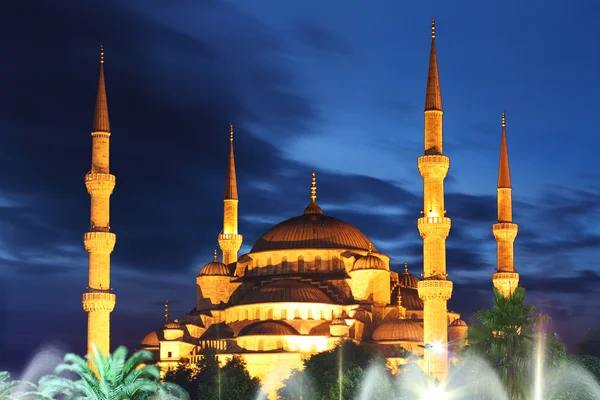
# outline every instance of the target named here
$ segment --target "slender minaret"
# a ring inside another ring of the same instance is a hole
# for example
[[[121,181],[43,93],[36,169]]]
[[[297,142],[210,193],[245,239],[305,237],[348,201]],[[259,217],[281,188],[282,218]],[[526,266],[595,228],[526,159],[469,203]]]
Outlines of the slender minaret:
[[[223,263],[229,265],[236,262],[238,258],[238,253],[244,238],[238,232],[238,198],[236,174],[233,143],[233,125],[230,123],[230,141],[229,162],[226,179],[224,202],[224,210],[223,229],[218,238],[218,242],[223,254]]]
[[[502,127],[500,157],[498,175],[497,200],[498,204],[498,223],[493,225],[493,233],[497,243],[497,272],[493,274],[492,278],[494,287],[504,296],[507,297],[513,293],[519,282],[519,275],[515,272],[514,261],[514,242],[518,232],[518,225],[512,222],[512,192],[508,154],[506,135],[506,112],[502,113]]]
[[[115,186],[115,176],[109,173],[109,150],[110,130],[104,76],[104,51],[101,44],[100,59],[100,70],[92,134],[92,164],[90,172],[85,176],[85,184],[91,199],[90,231],[84,234],[84,246],[89,255],[89,280],[87,292],[83,294],[83,308],[88,314],[88,354],[92,354],[92,344],[96,345],[102,354],[108,355],[110,351],[110,314],[115,307],[116,297],[111,291],[110,282],[110,255],[114,248],[116,240],[115,234],[109,232],[110,228],[109,212],[110,206],[110,197]]]
[[[424,365],[429,365],[431,375],[440,380],[446,376],[448,369],[447,337],[447,302],[451,296],[453,285],[451,281],[446,280],[446,241],[451,225],[451,220],[445,217],[444,198],[444,182],[449,166],[449,158],[442,154],[442,123],[443,113],[435,41],[435,20],[432,20],[432,37],[424,116],[424,133],[425,155],[418,158],[418,167],[424,182],[424,205],[423,216],[418,221],[418,228],[423,241],[423,255],[424,279],[418,283],[418,293],[424,304],[424,341],[426,345],[441,345],[434,350],[426,351]]]

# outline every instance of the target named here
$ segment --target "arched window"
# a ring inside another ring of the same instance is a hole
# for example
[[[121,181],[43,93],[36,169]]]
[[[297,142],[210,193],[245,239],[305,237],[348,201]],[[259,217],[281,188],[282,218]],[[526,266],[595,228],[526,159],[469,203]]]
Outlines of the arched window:
[[[258,342],[258,346],[257,350],[260,351],[264,351],[264,342],[263,340],[259,340]]]
[[[305,272],[305,264],[304,259],[301,255],[298,259],[298,272],[302,273]]]
[[[320,320],[324,320],[325,318],[325,312],[323,308],[321,308],[320,311]]]
[[[321,258],[320,256],[316,256],[315,259],[315,269],[316,271],[320,271],[321,269]]]
[[[253,319],[260,320],[260,309],[256,308],[258,309],[255,309],[255,318]]]
[[[279,340],[277,342],[277,349],[283,349],[283,341]]]
[[[307,319],[313,319],[313,310],[309,308],[308,310],[308,314]]]
[[[297,307],[294,311],[294,319],[298,319],[302,318],[300,316],[300,311]]]
[[[268,309],[267,312],[267,318],[265,319],[269,320],[273,319],[273,311],[272,309]]]
[[[415,313],[414,312],[411,316],[412,321],[413,320],[417,320],[418,318],[417,314]]]
[[[289,267],[288,262],[286,257],[283,257],[281,263],[281,272],[284,273],[289,273]]]
[[[281,312],[281,319],[285,320],[286,318],[287,320],[287,311],[286,309],[282,309]]]

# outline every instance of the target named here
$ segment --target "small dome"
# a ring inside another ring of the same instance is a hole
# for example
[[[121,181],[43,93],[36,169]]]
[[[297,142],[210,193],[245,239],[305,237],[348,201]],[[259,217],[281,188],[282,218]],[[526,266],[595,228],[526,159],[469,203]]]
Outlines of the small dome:
[[[332,304],[332,302],[326,294],[315,286],[295,280],[286,279],[284,280],[278,280],[260,287],[256,290],[245,294],[239,304],[250,304],[276,302],[303,302]]]
[[[160,345],[157,331],[153,331],[149,333],[142,339],[141,344],[143,346],[158,346]]]
[[[448,326],[451,327],[468,327],[467,323],[464,321],[460,319],[456,319]]]
[[[179,323],[173,322],[169,322],[164,325],[165,330],[166,329],[181,329],[181,325]]]
[[[214,257],[213,261],[203,266],[200,271],[199,276],[229,276],[230,273],[227,267],[224,263],[219,262],[217,255],[217,251],[215,249],[214,253]]]
[[[404,263],[404,270],[403,274],[399,274],[399,282],[400,286],[408,288],[417,289],[419,280],[415,275],[409,274],[408,269],[408,263]]]
[[[372,335],[373,340],[378,341],[403,341],[422,342],[424,335],[423,329],[420,325],[413,321],[405,319],[398,319],[385,322],[377,328],[375,330]]]
[[[373,245],[369,244],[369,252],[366,256],[358,258],[355,262],[353,266],[352,270],[363,270],[368,269],[372,270],[374,269],[387,270],[386,266],[384,261],[372,253],[372,246]]]
[[[265,322],[261,322],[254,324],[249,325],[240,331],[239,336],[258,335],[274,335],[279,336],[296,335],[299,333],[287,324],[281,322],[271,321],[267,321]]]
[[[333,320],[331,324],[332,325],[338,325],[347,326],[347,324],[345,320],[342,318],[338,317],[334,319]]]

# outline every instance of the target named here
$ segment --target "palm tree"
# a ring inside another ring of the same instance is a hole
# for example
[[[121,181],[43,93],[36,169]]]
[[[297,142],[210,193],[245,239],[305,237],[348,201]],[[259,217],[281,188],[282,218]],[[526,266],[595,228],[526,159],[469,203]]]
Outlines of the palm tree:
[[[40,380],[40,393],[51,398],[59,394],[70,399],[111,400],[189,399],[188,394],[178,386],[173,384],[160,382],[160,367],[153,365],[147,365],[152,359],[152,355],[149,351],[143,350],[135,353],[127,360],[127,349],[123,346],[117,348],[113,354],[104,357],[94,345],[92,355],[83,358],[75,354],[65,354],[64,362],[55,369],[55,375],[46,376]],[[77,375],[80,379],[75,381],[57,375],[62,372],[69,372]],[[91,361],[92,366],[87,362]]]
[[[547,364],[553,364],[560,361],[564,356],[564,347],[554,334],[544,332],[544,328],[549,322],[549,317],[541,314],[534,315],[535,306],[524,303],[525,292],[523,288],[517,288],[511,296],[505,297],[495,290],[494,306],[490,309],[479,310],[475,315],[475,323],[469,328],[467,336],[467,345],[460,352],[461,357],[472,361],[474,369],[478,361],[486,361],[494,370],[503,384],[509,398],[516,400],[523,399],[530,391],[532,363],[536,344],[536,338],[543,334],[546,352],[545,360]]]
[[[38,400],[49,399],[37,392],[37,387],[35,384],[28,382],[16,380],[9,380],[10,376],[9,372],[0,372],[0,399],[5,400]]]

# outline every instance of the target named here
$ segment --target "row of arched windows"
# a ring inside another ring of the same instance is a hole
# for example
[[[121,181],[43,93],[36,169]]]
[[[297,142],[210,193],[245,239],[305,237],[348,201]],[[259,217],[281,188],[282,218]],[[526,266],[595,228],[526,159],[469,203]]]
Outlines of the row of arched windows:
[[[251,320],[289,320],[294,319],[317,320],[331,320],[342,315],[342,310],[335,309],[330,307],[322,306],[312,306],[309,308],[283,308],[279,309],[267,308],[263,306],[256,306],[252,307],[244,306],[232,307],[226,311],[226,318],[227,322]]]
[[[261,275],[280,274],[293,273],[316,272],[325,272],[336,271],[345,267],[343,263],[339,258],[334,257],[330,260],[322,260],[320,256],[316,256],[313,262],[309,262],[305,261],[303,256],[299,256],[296,262],[292,262],[288,261],[287,257],[283,257],[280,262],[274,265],[271,257],[267,258],[266,263],[261,260],[256,260],[253,265],[248,265],[247,270],[250,275]]]

